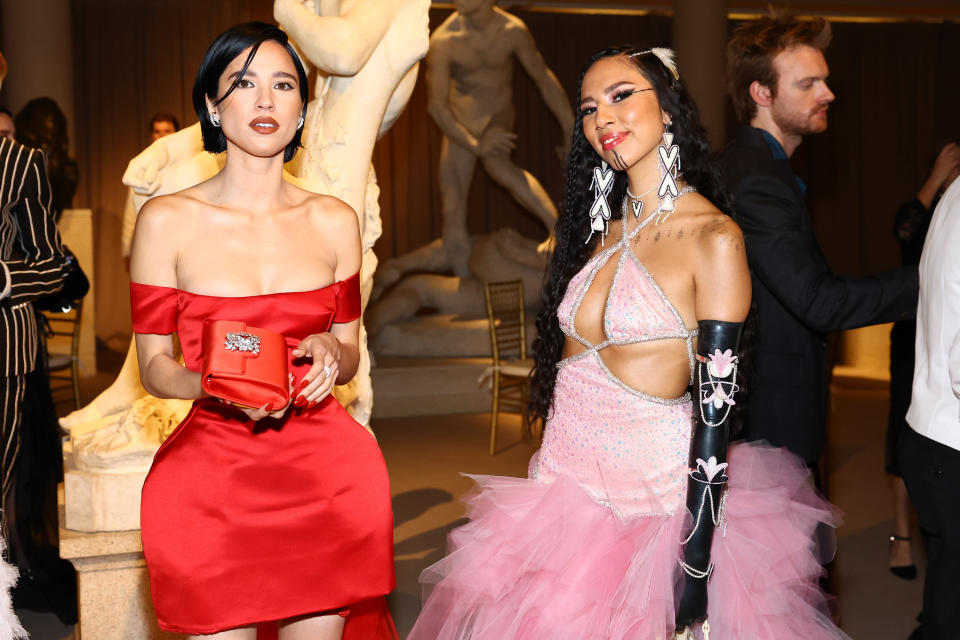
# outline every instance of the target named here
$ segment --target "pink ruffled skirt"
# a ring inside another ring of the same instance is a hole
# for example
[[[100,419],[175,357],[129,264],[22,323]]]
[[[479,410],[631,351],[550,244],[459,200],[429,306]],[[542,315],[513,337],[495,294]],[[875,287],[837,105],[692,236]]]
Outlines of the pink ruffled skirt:
[[[675,605],[681,583],[682,531],[689,526],[690,516],[682,506],[672,514],[622,517],[613,509],[597,502],[572,478],[561,475],[549,483],[523,478],[476,476],[477,490],[466,499],[470,522],[449,534],[449,555],[423,572],[424,608],[408,639],[418,640],[662,640],[674,632]],[[807,469],[785,450],[754,444],[733,445],[728,456],[731,471],[725,520],[716,531],[712,549],[714,572],[709,584],[708,618],[712,640],[789,640],[848,639],[830,620],[826,599],[817,582],[823,571],[820,563],[833,556],[833,544],[816,544],[815,535],[820,523],[837,526],[839,513],[812,489]]]

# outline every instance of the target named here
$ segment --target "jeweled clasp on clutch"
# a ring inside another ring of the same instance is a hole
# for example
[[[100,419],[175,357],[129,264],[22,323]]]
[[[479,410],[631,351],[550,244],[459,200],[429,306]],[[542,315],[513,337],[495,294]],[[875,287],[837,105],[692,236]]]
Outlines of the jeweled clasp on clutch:
[[[225,350],[234,351],[248,352],[254,355],[259,355],[261,337],[245,332],[227,332],[225,338]]]

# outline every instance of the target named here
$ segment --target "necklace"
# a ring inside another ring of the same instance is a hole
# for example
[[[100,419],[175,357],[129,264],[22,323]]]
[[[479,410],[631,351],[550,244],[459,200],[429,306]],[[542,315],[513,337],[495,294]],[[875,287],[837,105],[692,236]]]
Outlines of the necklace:
[[[652,187],[645,192],[639,195],[635,195],[631,193],[628,186],[626,191],[627,195],[624,202],[624,206],[627,200],[630,200],[633,212],[636,218],[639,219],[643,208],[643,202],[642,198],[653,191],[657,187]]]
[[[649,223],[653,221],[656,227],[667,220],[674,211],[663,211],[662,206],[659,206],[640,222],[637,227],[629,231],[630,238],[635,237],[637,233]],[[626,226],[627,217],[626,214],[628,202],[632,196],[628,190],[628,197],[624,198],[621,210],[622,222],[625,238],[627,233]],[[691,185],[687,185],[679,191],[677,198],[678,202],[685,195],[689,193],[696,192],[696,188]],[[639,221],[642,208],[642,202],[631,202],[635,216]]]
[[[650,193],[654,191],[657,187],[652,187],[645,192],[639,195],[635,195],[631,193],[628,186],[626,191],[627,195],[633,200],[639,200]]]

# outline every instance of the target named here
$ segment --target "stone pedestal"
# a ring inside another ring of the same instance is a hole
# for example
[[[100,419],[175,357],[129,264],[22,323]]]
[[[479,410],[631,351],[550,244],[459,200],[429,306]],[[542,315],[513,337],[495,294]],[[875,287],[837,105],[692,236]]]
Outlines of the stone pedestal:
[[[71,562],[77,570],[78,580],[79,621],[75,628],[75,640],[173,640],[183,636],[159,631],[150,595],[148,576],[142,549],[139,530],[91,533],[79,532],[65,528],[64,490],[62,484],[59,491],[60,555]]]
[[[141,491],[148,469],[119,472],[90,472],[77,469],[74,463],[72,452],[72,442],[64,442],[64,474],[65,508],[62,526],[70,530],[80,532],[126,532],[139,530]]]
[[[139,521],[141,492],[147,471],[123,473],[94,473],[71,469],[64,472],[64,479],[66,502],[64,526],[71,530],[83,532],[104,532],[138,530],[140,525]]]

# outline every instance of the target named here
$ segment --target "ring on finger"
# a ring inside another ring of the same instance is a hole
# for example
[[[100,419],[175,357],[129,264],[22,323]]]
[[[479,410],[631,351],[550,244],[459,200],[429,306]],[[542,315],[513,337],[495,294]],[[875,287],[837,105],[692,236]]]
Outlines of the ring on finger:
[[[332,371],[331,369],[328,365],[324,365],[323,368],[323,372],[326,378],[330,377],[331,373],[332,375]]]

